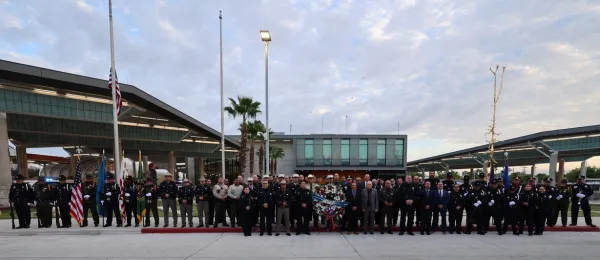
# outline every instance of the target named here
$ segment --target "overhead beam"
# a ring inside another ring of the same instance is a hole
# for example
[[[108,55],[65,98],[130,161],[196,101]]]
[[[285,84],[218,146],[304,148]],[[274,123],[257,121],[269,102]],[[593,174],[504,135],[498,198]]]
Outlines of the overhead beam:
[[[528,142],[529,145],[540,153],[545,156],[549,159],[550,159],[550,155],[547,154],[540,149],[536,146],[535,145]]]

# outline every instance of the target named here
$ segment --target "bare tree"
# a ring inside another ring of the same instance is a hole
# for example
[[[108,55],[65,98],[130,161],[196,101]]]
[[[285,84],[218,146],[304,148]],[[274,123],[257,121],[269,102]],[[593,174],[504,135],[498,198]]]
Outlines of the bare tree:
[[[494,145],[497,140],[496,137],[500,135],[496,130],[496,114],[497,106],[503,87],[504,74],[506,67],[504,66],[502,67],[500,83],[499,89],[497,85],[497,80],[499,65],[496,65],[495,70],[490,67],[489,71],[490,70],[494,77],[494,88],[493,111],[492,120],[491,124],[488,128],[488,132],[486,133],[490,135],[490,141],[488,141],[489,145],[490,163],[490,170],[496,163],[494,158],[494,154],[495,150]]]

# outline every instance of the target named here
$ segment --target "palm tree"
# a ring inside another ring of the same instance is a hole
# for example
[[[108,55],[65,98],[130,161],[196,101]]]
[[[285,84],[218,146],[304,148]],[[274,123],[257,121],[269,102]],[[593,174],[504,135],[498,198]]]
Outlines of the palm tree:
[[[248,154],[250,158],[248,159],[249,161],[249,172],[251,176],[254,175],[254,165],[255,161],[254,160],[255,156],[254,141],[258,140],[260,131],[265,128],[264,124],[259,120],[254,120],[256,121],[249,122],[247,127],[248,133],[248,138],[250,141],[250,149]]]
[[[285,154],[282,148],[277,146],[272,146],[269,151],[271,174],[273,175],[277,174],[277,161],[278,159],[282,159],[285,155]]]
[[[224,110],[228,113],[230,117],[235,118],[242,117],[241,130],[240,149],[238,153],[239,163],[239,170],[240,174],[244,174],[246,169],[246,165],[247,157],[246,159],[247,145],[247,136],[248,132],[247,125],[247,119],[255,119],[257,115],[261,113],[260,106],[261,102],[255,101],[250,97],[244,96],[238,96],[237,101],[232,98],[229,98],[231,105],[224,108]]]
[[[260,161],[259,168],[259,174],[262,176],[265,171],[266,162],[265,157],[265,150],[264,146],[266,142],[266,128],[262,123],[258,130],[258,136],[257,140],[261,140],[261,145],[258,152],[257,151],[257,155],[259,158],[259,163]],[[270,136],[274,133],[273,131],[269,131],[269,136]]]

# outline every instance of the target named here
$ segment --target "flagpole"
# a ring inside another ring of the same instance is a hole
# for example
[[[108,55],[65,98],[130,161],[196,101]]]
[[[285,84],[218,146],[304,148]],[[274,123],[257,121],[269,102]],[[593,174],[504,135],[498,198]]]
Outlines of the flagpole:
[[[120,157],[118,125],[118,107],[116,95],[116,80],[117,80],[115,64],[114,43],[113,23],[112,8],[112,0],[109,0],[109,13],[110,37],[111,59],[111,76],[112,93],[113,109],[113,121],[114,143],[114,170],[115,174],[120,174],[120,163],[121,159]]]
[[[222,13],[223,12],[219,11],[220,35],[220,82],[221,102],[220,106],[221,118],[221,165],[222,177],[225,178],[225,137],[224,130],[225,132],[224,125],[224,97],[223,74],[223,57],[222,24]]]

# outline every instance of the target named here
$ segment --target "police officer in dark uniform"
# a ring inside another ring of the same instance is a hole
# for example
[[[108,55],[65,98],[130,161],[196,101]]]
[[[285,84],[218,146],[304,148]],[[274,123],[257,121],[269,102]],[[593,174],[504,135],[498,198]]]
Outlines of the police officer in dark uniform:
[[[144,228],[150,226],[150,214],[151,212],[154,219],[154,226],[158,228],[159,222],[158,210],[157,205],[159,194],[158,188],[151,176],[146,179],[146,183],[144,187],[144,193],[146,201],[146,212]]]
[[[309,221],[310,221],[313,209],[313,203],[312,192],[307,187],[306,181],[300,181],[300,187],[297,191],[294,198],[295,204],[297,208],[297,219],[298,227],[296,230],[296,235],[300,235],[300,232],[310,236]],[[258,206],[263,206],[259,204]]]
[[[470,178],[469,175],[465,175],[463,178],[463,184],[460,185],[460,191],[464,196],[468,195],[466,194],[472,190],[472,186],[470,182]]]
[[[189,227],[193,227],[193,216],[194,192],[194,188],[188,179],[184,179],[183,183],[183,187],[179,188],[177,196],[180,205],[182,224],[182,228],[186,228],[186,216],[189,224]]]
[[[504,202],[505,196],[503,192],[499,187],[499,180],[496,179],[491,182],[491,188],[488,190],[487,195],[488,204],[486,208],[486,214],[484,220],[484,228],[486,233],[489,227],[489,221],[491,217],[495,225],[498,235],[503,235],[502,226],[502,215],[504,208],[505,203]]]
[[[293,196],[300,187],[299,184],[299,175],[297,174],[293,174],[292,177],[292,182],[288,185],[288,189],[290,189],[292,196]],[[297,207],[294,205],[294,201],[292,200],[290,207],[290,224],[291,228],[295,228],[296,216],[296,211]]]
[[[137,190],[137,186],[134,182],[133,177],[129,175],[126,177],[124,191],[124,203],[126,214],[126,219],[127,223],[124,227],[130,227],[132,218],[136,219],[135,220],[135,227],[139,227],[139,221],[137,217],[136,218],[137,212],[137,196],[138,192]]]
[[[414,236],[412,231],[414,220],[414,216],[418,198],[417,193],[415,188],[416,184],[412,182],[412,178],[409,174],[405,178],[405,182],[401,184],[399,192],[397,194],[397,204],[401,207],[400,222],[400,231],[399,235],[403,235],[405,232],[409,235]]]
[[[449,192],[449,193],[453,191],[453,186],[457,183],[453,180],[453,176],[452,172],[448,172],[446,175],[446,180],[442,181],[443,185],[443,189]]]
[[[484,235],[484,216],[483,218],[484,205],[488,203],[486,199],[485,191],[483,191],[481,187],[482,183],[478,181],[473,183],[473,190],[469,192],[466,198],[466,206],[472,213],[467,219],[467,225],[465,234],[470,234],[474,223],[477,225],[477,234]]]
[[[196,199],[197,208],[197,212],[199,219],[199,225],[196,227],[199,228],[204,227],[204,224],[209,225],[209,203],[212,199],[212,191],[210,187],[206,185],[206,180],[203,178],[200,179],[200,184],[194,188],[194,192]]]
[[[556,187],[552,186],[551,187],[552,178],[546,178],[542,181],[544,182],[543,186],[545,187],[545,194],[550,196],[550,201],[548,205],[544,205],[549,208],[548,209],[546,223],[549,226],[553,226],[554,216],[554,201],[555,199],[558,195],[558,191]]]
[[[117,223],[117,227],[122,227],[122,218],[120,212],[119,203],[120,189],[119,185],[115,182],[115,178],[114,174],[108,174],[107,179],[107,183],[105,183],[103,192],[101,195],[101,203],[103,204],[105,211],[107,215],[106,224],[102,227],[111,227],[112,225],[113,213]]]
[[[473,184],[478,183],[480,187],[480,189],[484,191],[488,190],[489,187],[488,182],[485,181],[486,174],[482,172],[481,172],[478,174],[478,178],[480,179],[474,181]]]
[[[460,187],[457,183],[453,186],[453,190],[450,194],[450,198],[448,204],[449,220],[450,224],[449,225],[449,233],[452,234],[455,232],[458,234],[461,234],[462,223],[464,207],[465,207],[465,195],[461,192]]]
[[[99,215],[98,215],[96,199],[97,185],[93,180],[93,176],[90,174],[86,174],[86,181],[82,182],[83,204],[83,220],[82,227],[88,226],[88,212],[91,211],[91,212],[95,227],[99,226]]]
[[[508,229],[508,225],[510,224],[514,235],[519,235],[519,231],[517,225],[519,218],[520,210],[519,195],[516,190],[514,186],[510,186],[506,191],[504,201],[505,208],[504,212],[504,216],[503,233],[506,233]]]
[[[54,190],[55,194],[54,195],[57,201],[61,219],[62,225],[63,228],[67,228],[71,227],[70,205],[72,190],[72,186],[66,182],[66,176],[60,174],[59,178],[59,182],[58,186]]]
[[[554,203],[553,208],[554,208],[553,219],[550,225],[551,227],[557,224],[558,218],[560,214],[561,217],[561,223],[564,228],[567,224],[567,215],[571,193],[571,187],[567,183],[567,179],[562,179],[557,189],[557,195],[554,199]]]
[[[265,228],[268,235],[271,237],[272,233],[273,211],[274,205],[273,195],[271,190],[269,187],[269,182],[263,179],[262,186],[258,194],[258,201],[257,205],[260,209],[260,236],[264,236]]]
[[[429,178],[425,180],[425,182],[429,181],[431,184],[431,189],[433,190],[437,190],[437,183],[441,181],[439,179],[435,177],[436,175],[437,174],[433,171],[430,171],[429,174]]]
[[[37,210],[39,221],[39,227],[43,227],[48,228],[52,226],[52,209],[55,201],[53,188],[45,182],[45,178],[42,176],[40,176],[37,183],[34,184],[35,200],[36,205],[37,203]]]
[[[22,174],[18,174],[14,177],[15,181],[11,186],[9,194],[9,201],[13,204],[18,220],[19,224],[18,229],[25,228],[29,228],[31,220],[31,214],[30,207],[33,202],[33,188],[27,183],[23,182],[24,178]]]
[[[594,228],[597,226],[592,224],[591,211],[588,198],[594,194],[593,188],[585,183],[585,176],[579,176],[576,181],[576,183],[572,187],[572,192],[571,221],[571,226],[576,226],[577,224],[578,213],[580,208],[582,209],[586,224],[587,225]]]

